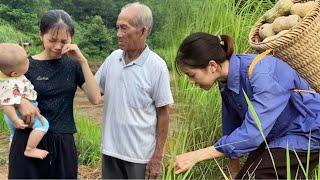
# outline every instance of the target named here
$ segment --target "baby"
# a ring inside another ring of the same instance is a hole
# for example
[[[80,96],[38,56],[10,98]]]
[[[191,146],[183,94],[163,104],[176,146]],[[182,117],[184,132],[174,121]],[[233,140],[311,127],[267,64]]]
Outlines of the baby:
[[[4,117],[10,131],[10,143],[12,140],[15,128],[23,129],[29,126],[21,119],[21,114],[15,109],[15,105],[21,103],[21,99],[24,98],[30,100],[37,107],[37,94],[32,84],[24,75],[27,71],[29,67],[29,60],[27,59],[27,55],[24,49],[20,46],[15,44],[7,43],[0,43],[0,103],[3,107]],[[28,140],[24,155],[28,157],[43,159],[48,155],[48,151],[36,148],[39,143],[47,131],[49,127],[49,123],[45,118],[41,119],[36,116],[34,122],[32,126],[33,129],[30,134]]]

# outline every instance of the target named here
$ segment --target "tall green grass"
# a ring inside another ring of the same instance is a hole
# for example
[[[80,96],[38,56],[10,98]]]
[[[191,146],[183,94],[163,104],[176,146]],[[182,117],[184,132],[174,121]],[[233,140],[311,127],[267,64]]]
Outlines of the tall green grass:
[[[77,133],[75,135],[75,139],[78,153],[79,163],[86,165],[92,166],[96,166],[100,165],[101,161],[101,130],[100,126],[95,119],[93,119],[76,110],[75,111],[75,120],[77,129]]]
[[[3,112],[0,111],[0,133],[2,134],[3,133],[7,134],[8,133],[8,129],[5,122],[3,118]]]
[[[3,112],[0,111],[0,166],[6,163],[8,158],[7,151],[9,139],[9,131],[4,120],[3,119]]]

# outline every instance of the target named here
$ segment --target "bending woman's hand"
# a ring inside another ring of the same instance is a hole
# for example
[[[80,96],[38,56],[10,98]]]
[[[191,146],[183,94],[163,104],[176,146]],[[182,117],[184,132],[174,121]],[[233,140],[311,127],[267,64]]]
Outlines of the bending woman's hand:
[[[211,159],[219,157],[224,156],[224,154],[216,150],[214,147],[210,146],[210,147],[205,148],[190,152],[179,155],[176,157],[175,168],[175,173],[178,174],[187,170],[193,166],[195,164],[202,161]]]
[[[22,116],[23,119],[25,123],[29,125],[29,126],[32,125],[34,120],[35,116],[38,116],[41,122],[44,122],[44,118],[43,117],[40,113],[40,110],[32,104],[29,100],[23,98],[22,97],[21,102],[17,107]]]
[[[67,55],[68,56],[74,60],[80,63],[81,64],[83,63],[87,63],[87,60],[83,55],[81,51],[76,44],[65,44],[62,49],[62,52],[60,52],[64,55]]]
[[[198,151],[194,151],[190,152],[178,155],[176,158],[175,165],[175,174],[178,174],[187,170],[192,167],[192,166],[198,162]]]

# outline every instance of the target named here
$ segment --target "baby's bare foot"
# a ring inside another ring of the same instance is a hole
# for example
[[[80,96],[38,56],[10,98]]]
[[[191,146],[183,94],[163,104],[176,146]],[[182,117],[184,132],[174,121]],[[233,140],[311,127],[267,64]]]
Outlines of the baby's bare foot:
[[[47,156],[49,152],[45,150],[37,149],[39,148],[29,149],[27,148],[24,153],[25,156],[35,158],[43,159]]]

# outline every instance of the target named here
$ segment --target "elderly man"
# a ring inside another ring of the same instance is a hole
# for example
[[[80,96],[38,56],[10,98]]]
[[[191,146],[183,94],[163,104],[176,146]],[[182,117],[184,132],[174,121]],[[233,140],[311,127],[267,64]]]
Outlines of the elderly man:
[[[121,179],[132,178],[145,179],[143,178],[153,179],[159,176],[164,146],[168,132],[169,114],[169,105],[173,103],[173,99],[171,94],[168,69],[164,61],[146,45],[145,41],[151,30],[153,21],[151,10],[145,4],[135,3],[131,3],[123,7],[118,17],[116,25],[119,49],[111,53],[99,69],[95,76],[104,95],[104,118],[102,142],[102,178],[110,179],[121,178]]]

